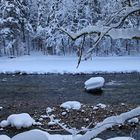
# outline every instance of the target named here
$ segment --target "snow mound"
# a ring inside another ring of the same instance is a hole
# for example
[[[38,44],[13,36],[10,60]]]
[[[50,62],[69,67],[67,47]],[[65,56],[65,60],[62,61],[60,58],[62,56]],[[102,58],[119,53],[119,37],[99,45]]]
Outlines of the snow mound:
[[[79,110],[81,107],[81,103],[77,101],[68,101],[60,105],[60,107],[67,109]]]
[[[102,109],[105,109],[107,106],[104,104],[100,103],[95,106]]]
[[[10,140],[10,138],[8,136],[4,135],[0,135],[0,140]]]
[[[38,130],[33,130],[29,131],[26,132],[22,133],[21,133],[13,137],[11,140],[49,140],[47,135],[50,135],[46,132],[45,132]]]
[[[71,135],[65,135],[55,134],[53,135],[52,133],[52,135],[46,132],[36,129],[35,130],[31,130],[23,133],[21,133],[13,137],[11,140],[73,140],[73,136]],[[80,135],[75,136],[78,137],[80,137]]]
[[[6,127],[10,125],[13,127],[17,127],[15,128],[20,129],[23,127],[23,128],[27,128],[30,127],[36,123],[34,119],[33,118],[32,119],[30,115],[26,113],[21,113],[23,114],[15,114],[11,115],[6,119],[8,120],[3,120],[0,124],[1,127]]]
[[[136,140],[130,137],[117,137],[115,138],[107,139],[110,140]]]
[[[0,110],[4,109],[2,108],[4,107],[0,106]]]
[[[138,124],[139,123],[139,119],[137,118],[133,118],[129,120],[128,119],[128,123],[133,124]]]
[[[103,77],[93,77],[91,78],[85,82],[85,89],[88,90],[93,90],[102,88],[104,85],[105,81]]]
[[[48,134],[50,133],[46,132],[36,129],[32,130],[18,134],[13,137],[11,139],[7,136],[5,135],[0,135],[0,140],[73,140],[73,136],[71,135],[64,135],[56,134],[52,135],[54,134]],[[107,139],[110,140],[134,140],[133,138],[129,137],[114,137],[116,138]],[[75,138],[79,138],[83,135],[78,135],[76,136],[75,137]],[[95,139],[91,139],[94,140],[103,140],[99,138],[93,138]]]

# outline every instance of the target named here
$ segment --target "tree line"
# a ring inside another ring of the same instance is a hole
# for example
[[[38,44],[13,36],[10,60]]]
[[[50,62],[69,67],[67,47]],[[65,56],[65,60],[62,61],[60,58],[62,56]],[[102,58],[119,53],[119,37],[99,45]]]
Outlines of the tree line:
[[[81,46],[83,46],[83,52],[85,52],[91,48],[93,49],[92,54],[98,56],[131,55],[140,53],[140,43],[139,39],[128,39],[124,38],[114,39],[110,36],[106,36],[99,42],[97,47],[93,48],[94,45],[96,41],[96,37],[95,34],[87,34],[83,44],[83,37],[73,40],[65,33],[61,29],[62,27],[68,31],[76,32],[81,30],[86,27],[93,26],[104,25],[104,22],[109,23],[109,22],[116,23],[121,16],[121,9],[128,7],[132,7],[135,5],[139,4],[139,0],[119,0],[121,1],[113,0],[50,0],[1,0],[0,3],[0,56],[8,56],[12,57],[24,55],[29,55],[33,51],[40,51],[44,54],[49,55],[66,55],[75,54],[79,56],[80,52]],[[128,29],[133,27],[139,31],[140,23],[140,11],[138,11],[128,16],[126,20],[118,28]],[[117,14],[117,17],[114,21],[113,17]]]

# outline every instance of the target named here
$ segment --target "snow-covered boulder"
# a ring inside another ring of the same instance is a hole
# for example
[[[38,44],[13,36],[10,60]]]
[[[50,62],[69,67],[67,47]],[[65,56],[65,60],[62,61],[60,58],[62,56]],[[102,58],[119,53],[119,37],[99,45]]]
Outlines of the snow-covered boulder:
[[[20,113],[22,114],[15,114],[11,115],[6,119],[8,120],[3,120],[0,124],[1,127],[6,127],[10,125],[13,127],[17,127],[15,128],[20,129],[23,127],[23,128],[27,128],[30,127],[36,123],[35,121],[29,114],[25,113]]]
[[[8,136],[4,135],[0,135],[0,140],[10,140],[10,138]]]
[[[70,109],[79,110],[81,107],[81,103],[77,101],[68,101],[64,103],[59,106],[66,109]]]
[[[11,140],[48,140],[48,136],[46,135],[50,135],[46,132],[45,132],[38,130],[32,130],[30,131],[26,131],[28,132],[21,133],[13,137]]]
[[[51,134],[50,134],[46,132],[36,129],[34,130],[29,131],[22,133],[21,133],[15,136],[11,139],[9,140],[73,140],[73,136],[72,135],[68,135],[54,134],[55,135]],[[76,137],[79,138],[77,137],[81,137],[81,135],[77,135]]]
[[[107,106],[104,104],[100,103],[95,106],[102,109],[105,109]]]
[[[85,82],[85,88],[87,91],[92,90],[101,89],[104,85],[105,81],[103,77],[93,77],[91,78]]]

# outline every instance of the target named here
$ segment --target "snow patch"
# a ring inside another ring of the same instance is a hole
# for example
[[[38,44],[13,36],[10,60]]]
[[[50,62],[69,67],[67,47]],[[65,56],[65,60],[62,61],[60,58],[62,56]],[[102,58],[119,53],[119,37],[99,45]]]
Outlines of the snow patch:
[[[107,106],[104,104],[100,103],[95,106],[102,109],[105,109]]]
[[[110,140],[136,140],[130,137],[117,137],[115,138],[107,139]]]
[[[4,109],[2,108],[4,107],[0,106],[0,110]]]
[[[26,132],[22,133],[21,133],[13,137],[11,140],[49,140],[47,135],[50,135],[46,132],[45,132],[38,130],[33,130],[29,131]]]
[[[73,57],[53,56],[45,56],[38,54],[40,55],[35,55],[25,56],[19,57],[15,59],[10,59],[5,57],[1,57],[0,62],[0,73],[15,73],[17,72],[31,74],[37,74],[56,73],[62,73],[60,74],[69,73],[75,74],[78,73],[87,73],[100,72],[98,73],[106,72],[110,73],[111,72],[133,72],[135,71],[140,72],[140,57],[94,57],[94,60],[92,60],[82,61],[78,69],[76,68],[77,62],[77,57]],[[47,62],[47,66],[46,64]]]
[[[46,113],[49,114],[47,113],[51,113],[55,110],[49,107],[46,109]]]
[[[15,114],[11,115],[6,119],[8,120],[3,120],[0,124],[1,127],[6,127],[10,125],[13,127],[17,127],[15,128],[20,129],[23,127],[24,128],[32,127],[31,126],[36,124],[35,120],[33,118],[32,119],[30,115],[26,113],[21,113],[23,114]]]
[[[60,105],[60,107],[67,109],[80,110],[81,106],[81,103],[77,101],[68,101]]]
[[[128,119],[128,123],[133,124],[138,124],[139,123],[139,119],[137,118],[133,118],[129,120]]]
[[[10,138],[8,136],[4,135],[0,135],[0,140],[10,140]]]

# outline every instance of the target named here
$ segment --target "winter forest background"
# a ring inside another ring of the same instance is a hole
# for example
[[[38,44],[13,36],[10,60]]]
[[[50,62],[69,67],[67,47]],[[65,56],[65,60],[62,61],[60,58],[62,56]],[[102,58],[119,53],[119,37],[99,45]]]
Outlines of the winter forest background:
[[[105,21],[107,17],[111,16],[115,12],[119,9],[130,5],[130,0],[1,0],[0,3],[0,56],[14,56],[29,55],[33,51],[40,51],[46,55],[65,55],[78,54],[78,49],[82,42],[82,37],[74,41],[68,36],[63,32],[59,29],[62,27],[67,30],[75,32],[89,25],[96,25],[102,21]],[[140,54],[140,40],[134,39],[113,39],[109,37],[104,37],[102,41],[99,44],[94,50],[93,54],[96,56],[113,56],[136,55]],[[140,26],[140,12],[136,12],[128,17],[123,24],[118,28],[129,28],[133,27],[139,30]],[[94,35],[90,34],[92,35],[87,35],[84,44],[84,51],[85,51],[92,47],[94,43]],[[133,0],[133,2],[139,2],[139,0]]]

